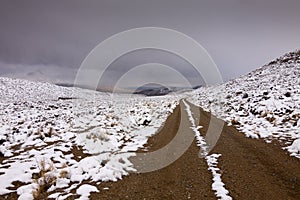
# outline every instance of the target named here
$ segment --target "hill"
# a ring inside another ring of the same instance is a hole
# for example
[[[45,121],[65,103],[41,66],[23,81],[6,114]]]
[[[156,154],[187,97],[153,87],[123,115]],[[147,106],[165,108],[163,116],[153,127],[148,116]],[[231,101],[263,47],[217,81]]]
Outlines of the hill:
[[[288,150],[294,156],[300,157],[300,94],[300,51],[296,51],[285,54],[281,57],[274,60],[260,68],[240,77],[218,86],[206,87],[201,88],[193,92],[193,96],[191,100],[202,107],[206,110],[227,121],[229,125],[233,124],[248,137],[257,138],[262,138],[268,143],[274,140],[279,141],[283,148]]]

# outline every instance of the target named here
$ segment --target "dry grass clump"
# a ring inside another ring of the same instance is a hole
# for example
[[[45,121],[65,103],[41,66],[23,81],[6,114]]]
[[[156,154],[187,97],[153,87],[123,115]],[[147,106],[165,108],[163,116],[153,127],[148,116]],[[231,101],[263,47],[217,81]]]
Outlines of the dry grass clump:
[[[42,199],[46,199],[47,195],[47,191],[50,187],[56,183],[57,177],[52,173],[55,168],[54,168],[53,164],[49,164],[44,161],[46,160],[42,160],[39,167],[40,171],[39,173],[33,174],[33,176],[34,182],[38,184],[38,188],[33,191],[33,196],[35,200]]]
[[[103,129],[104,130],[101,130],[97,132],[93,132],[87,135],[86,136],[87,139],[91,139],[94,140],[95,143],[97,140],[104,141],[106,142],[110,140],[109,136],[108,135],[108,131]]]
[[[43,128],[36,129],[38,130],[33,134],[36,135],[42,140],[44,140],[47,136],[48,138],[52,137],[53,133],[54,135],[53,127],[49,127],[48,131],[44,132]]]
[[[240,125],[240,121],[239,123],[238,119],[234,118],[235,119],[231,119],[231,124],[234,125]]]

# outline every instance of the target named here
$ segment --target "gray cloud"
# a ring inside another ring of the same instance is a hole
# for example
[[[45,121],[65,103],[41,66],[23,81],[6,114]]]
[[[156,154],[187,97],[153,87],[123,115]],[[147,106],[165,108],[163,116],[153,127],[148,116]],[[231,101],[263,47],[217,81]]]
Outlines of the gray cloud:
[[[124,72],[126,72],[139,65],[150,63],[159,63],[165,65],[170,66],[184,76],[188,78],[192,85],[204,84],[204,82],[197,70],[194,69],[192,65],[191,65],[186,61],[175,55],[165,51],[152,49],[144,49],[142,50],[134,51],[120,57],[109,66],[108,70],[104,73],[100,83],[100,85],[106,85],[110,86],[115,84],[117,82]],[[122,68],[122,74],[117,72]],[[166,80],[167,78],[171,79],[170,77],[164,77]]]
[[[300,29],[299,25],[300,17],[300,0],[267,0],[263,1],[253,0],[229,0],[225,1],[215,0],[206,1],[192,0],[183,1],[175,0],[162,0],[144,1],[128,0],[124,1],[108,0],[95,1],[63,0],[40,1],[36,0],[19,1],[15,0],[2,0],[0,10],[0,59],[1,63],[0,70],[2,75],[30,77],[32,80],[40,76],[38,72],[44,74],[44,79],[52,81],[65,78],[59,75],[66,72],[70,73],[67,81],[71,81],[82,61],[92,48],[108,37],[121,31],[137,27],[152,26],[171,28],[187,34],[196,40],[206,48],[220,69],[223,76],[226,80],[247,72],[287,52],[300,47]],[[126,60],[127,65],[139,62],[137,57],[132,56]],[[162,59],[158,60],[173,63]]]
[[[13,78],[17,78],[37,81],[48,82],[61,83],[65,83],[72,84],[74,79],[76,75],[76,69],[75,69],[64,67],[53,65],[41,65],[43,64],[37,65],[15,64],[11,64],[0,62],[0,76],[8,77]]]

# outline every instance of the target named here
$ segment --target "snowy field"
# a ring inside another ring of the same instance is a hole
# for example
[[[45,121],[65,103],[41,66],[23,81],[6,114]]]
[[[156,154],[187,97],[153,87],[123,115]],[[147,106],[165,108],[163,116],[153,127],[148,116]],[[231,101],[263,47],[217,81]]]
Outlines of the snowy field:
[[[195,104],[200,106],[207,111],[211,111],[214,115],[225,120],[230,125],[234,125],[248,137],[255,138],[262,138],[268,143],[274,140],[280,141],[284,146],[283,148],[289,151],[291,155],[300,158],[300,50],[286,55],[248,74],[218,86],[204,87],[194,91],[188,99]]]
[[[180,97],[171,95],[160,97],[145,97],[134,95],[113,95],[75,88],[64,88],[50,84],[4,78],[0,78],[0,114],[1,118],[0,125],[0,153],[6,158],[0,167],[0,195],[16,192],[20,195],[19,199],[31,199],[40,195],[44,192],[50,193],[50,198],[64,199],[73,194],[81,195],[81,199],[87,199],[90,192],[99,190],[94,186],[104,181],[116,181],[131,172],[135,170],[128,158],[135,155],[135,151],[146,143],[148,138],[153,135],[166,119],[179,102]],[[13,185],[18,181],[23,182],[19,188]],[[93,185],[82,183],[86,180],[90,181]]]

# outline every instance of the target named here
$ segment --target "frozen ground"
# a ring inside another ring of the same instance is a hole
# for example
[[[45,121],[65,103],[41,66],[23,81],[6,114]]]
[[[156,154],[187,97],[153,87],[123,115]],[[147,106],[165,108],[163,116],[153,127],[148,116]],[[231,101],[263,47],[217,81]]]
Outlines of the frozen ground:
[[[291,155],[300,158],[300,51],[296,51],[285,55],[250,73],[221,85],[201,88],[193,92],[188,99],[198,105],[202,107],[207,111],[211,111],[214,115],[227,121],[229,125],[234,125],[248,137],[255,138],[263,138],[267,143],[277,139]]]
[[[116,181],[129,172],[135,170],[128,158],[135,155],[135,151],[147,142],[147,138],[153,135],[173,110],[178,103],[179,96],[169,96],[150,98],[140,96],[120,95],[113,95],[74,88],[64,88],[46,83],[41,83],[5,78],[0,78],[0,114],[1,118],[0,125],[0,152],[5,158],[0,167],[0,195],[17,192],[20,199],[29,199],[40,196],[47,191],[52,198],[63,199],[71,195],[81,195],[81,199],[87,199],[90,192],[98,191],[93,185],[83,184],[86,179],[95,184],[99,184],[103,181]]]

